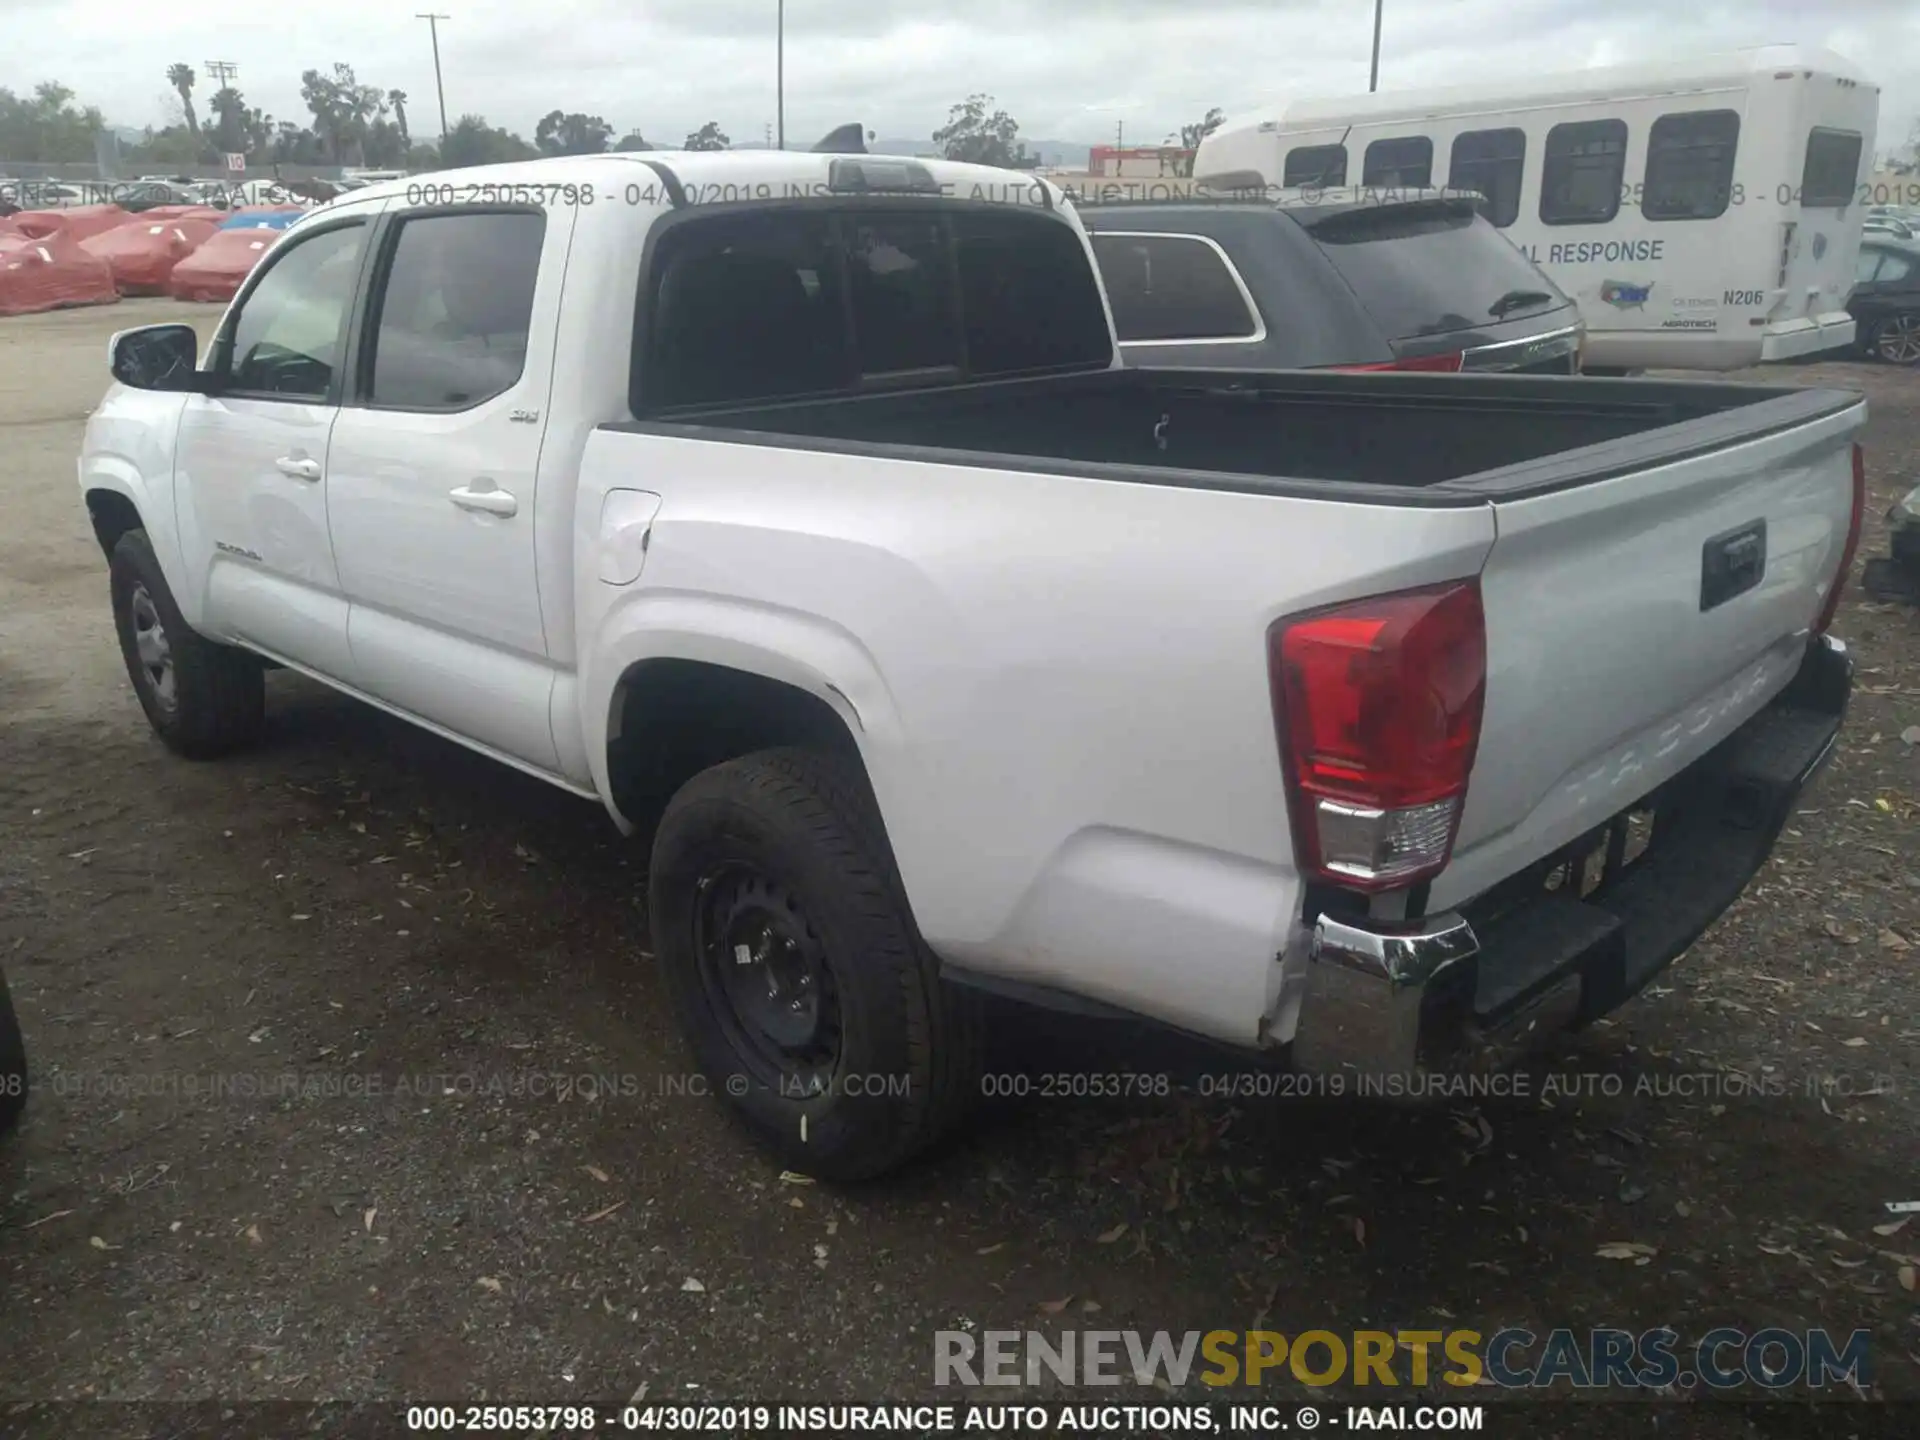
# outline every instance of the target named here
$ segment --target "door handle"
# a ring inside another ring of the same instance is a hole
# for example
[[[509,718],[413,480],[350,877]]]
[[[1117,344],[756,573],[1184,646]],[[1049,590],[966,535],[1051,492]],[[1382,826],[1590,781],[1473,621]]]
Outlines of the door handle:
[[[276,468],[282,473],[291,477],[309,481],[316,481],[321,478],[322,468],[319,462],[311,459],[283,456],[275,461]]]
[[[486,482],[485,488],[460,487],[449,492],[449,498],[456,506],[471,511],[482,512],[504,517],[511,517],[517,513],[517,500],[513,495]]]

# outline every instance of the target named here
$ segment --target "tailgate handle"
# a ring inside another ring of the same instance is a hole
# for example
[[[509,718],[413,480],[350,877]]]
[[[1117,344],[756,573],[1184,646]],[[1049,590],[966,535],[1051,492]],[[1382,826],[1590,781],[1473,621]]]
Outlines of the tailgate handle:
[[[1761,519],[1711,538],[1703,546],[1700,610],[1704,613],[1758,586],[1765,573],[1766,551],[1766,521]]]

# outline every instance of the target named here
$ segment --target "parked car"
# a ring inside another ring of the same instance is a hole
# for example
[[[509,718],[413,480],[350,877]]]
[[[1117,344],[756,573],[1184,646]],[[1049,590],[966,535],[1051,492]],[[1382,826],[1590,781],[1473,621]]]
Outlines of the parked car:
[[[1864,400],[1852,391],[1690,382],[1123,366],[1082,223],[1050,181],[962,163],[760,151],[555,158],[367,187],[302,218],[248,277],[206,352],[184,324],[124,331],[110,345],[114,382],[88,422],[78,480],[110,573],[112,616],[136,697],[165,745],[194,759],[237,751],[264,730],[264,661],[294,669],[606,807],[622,830],[646,834],[651,942],[666,992],[710,1085],[790,1167],[848,1180],[893,1168],[946,1131],[979,1090],[980,992],[1144,1016],[1358,1088],[1469,1052],[1483,1062],[1613,1009],[1659,974],[1744,889],[1836,739],[1852,667],[1829,629],[1862,522]],[[473,208],[470,187],[598,202]]]
[[[1577,370],[1583,329],[1575,303],[1480,214],[1478,196],[1440,191],[1377,191],[1289,192],[1276,203],[1187,202],[1082,206],[1124,356],[1131,365],[1264,369],[1316,367],[1571,374]]]
[[[19,1021],[4,974],[0,972],[0,1135],[4,1135],[15,1127],[27,1101],[29,1081],[24,1041]]]
[[[1904,220],[1888,216],[1867,217],[1863,222],[1862,230],[1864,236],[1884,235],[1904,240],[1911,240],[1915,238],[1915,229]]]
[[[1920,364],[1920,242],[1869,233],[1864,234],[1849,308],[1855,319],[1861,350],[1888,363],[1909,366]]]

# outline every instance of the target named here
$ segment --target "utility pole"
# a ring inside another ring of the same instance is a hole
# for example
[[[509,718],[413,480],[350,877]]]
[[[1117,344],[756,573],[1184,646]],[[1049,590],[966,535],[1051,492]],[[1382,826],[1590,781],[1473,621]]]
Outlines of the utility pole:
[[[1375,10],[1369,92],[1374,93],[1377,89],[1383,8],[1384,0],[1375,0]]]
[[[218,83],[218,88],[228,88],[237,74],[237,65],[232,62],[216,60],[203,61],[203,67]]]
[[[784,0],[776,0],[777,8],[776,65],[776,94],[777,148],[784,150]]]
[[[450,15],[417,11],[415,17],[429,20],[435,70],[437,99],[441,125],[441,138],[444,146],[448,131],[440,55],[437,40],[437,22],[441,19],[451,19]]]

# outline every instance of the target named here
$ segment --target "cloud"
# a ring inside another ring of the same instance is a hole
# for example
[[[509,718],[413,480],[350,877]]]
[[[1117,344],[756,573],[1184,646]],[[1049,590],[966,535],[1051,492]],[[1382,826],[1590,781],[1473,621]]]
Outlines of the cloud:
[[[804,143],[852,119],[891,137],[926,137],[970,91],[989,92],[1035,138],[1156,141],[1217,105],[1231,113],[1299,95],[1336,95],[1366,90],[1372,9],[1355,0],[977,0],[963,7],[948,0],[785,0],[785,91],[789,142]],[[584,110],[669,145],[711,118],[737,140],[757,137],[775,121],[776,0],[543,0],[535,6],[452,5],[439,35],[450,119],[471,111],[526,135],[549,109]],[[164,70],[176,59],[195,65],[207,95],[206,59],[235,61],[246,98],[281,118],[304,118],[299,72],[346,61],[365,82],[408,91],[416,131],[437,129],[429,29],[409,11],[368,0],[335,0],[310,10],[243,0],[178,0],[145,10],[117,0],[6,0],[8,43],[0,52],[0,84],[19,89],[56,77],[121,125],[166,124]],[[1850,56],[1883,86],[1882,144],[1904,138],[1920,105],[1920,6],[1906,0],[1757,0],[1677,6],[1670,0],[1528,0],[1387,0],[1381,63],[1383,89],[1435,85],[1774,42],[1826,44]]]

